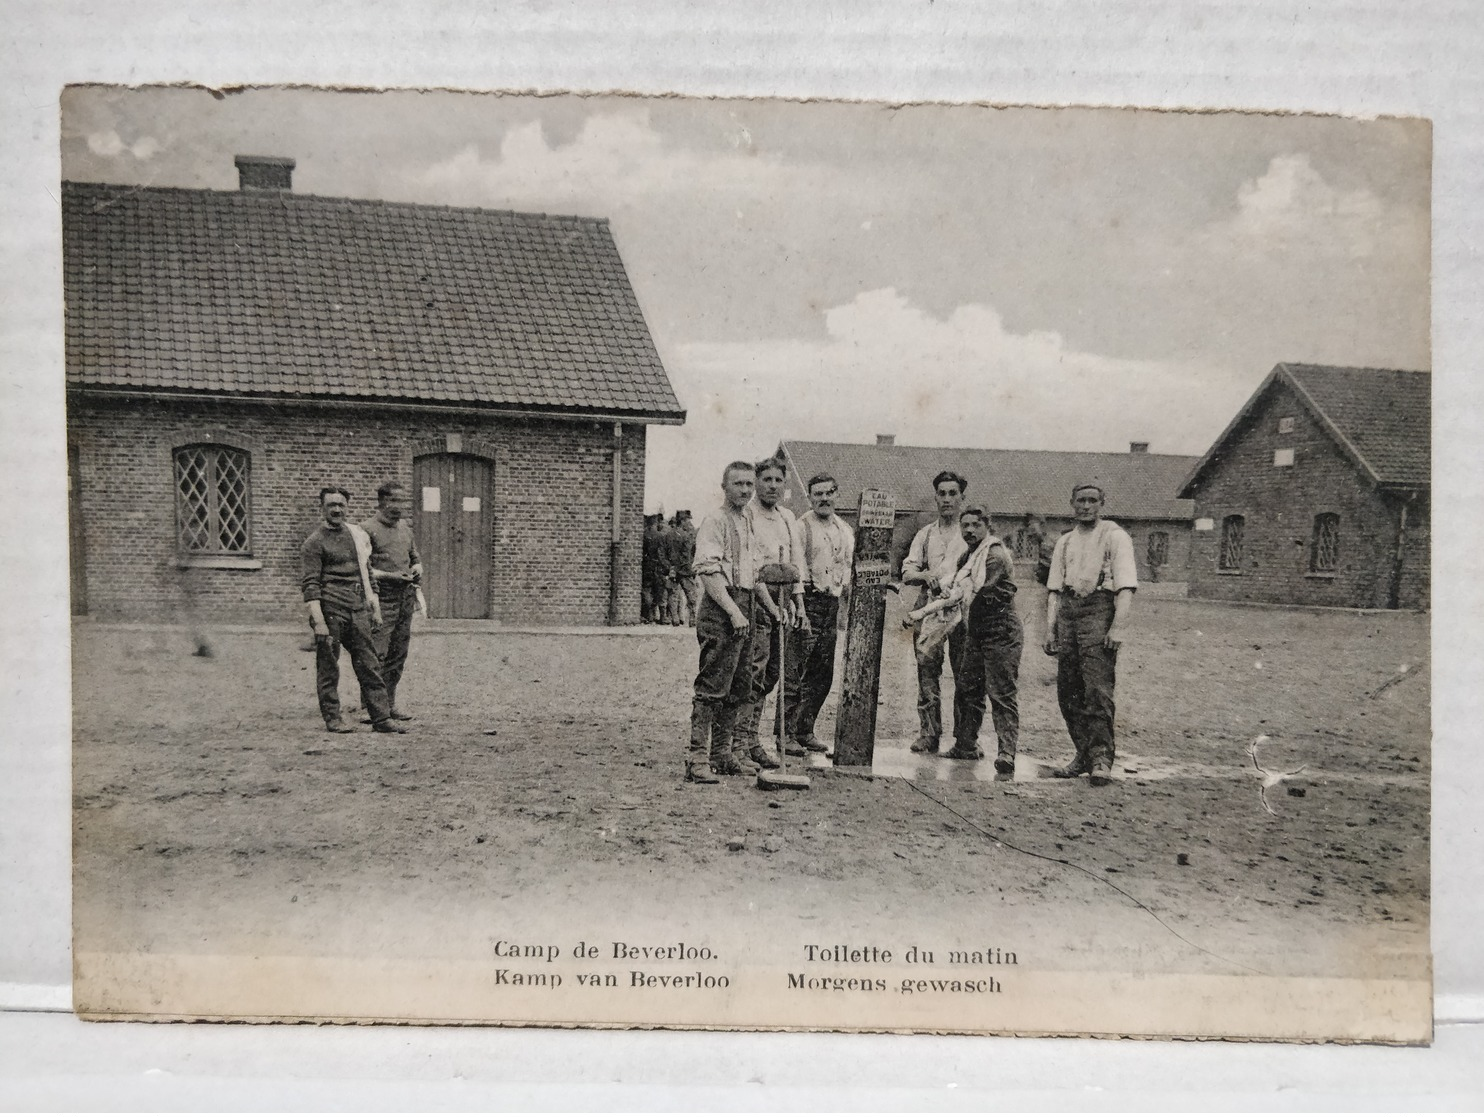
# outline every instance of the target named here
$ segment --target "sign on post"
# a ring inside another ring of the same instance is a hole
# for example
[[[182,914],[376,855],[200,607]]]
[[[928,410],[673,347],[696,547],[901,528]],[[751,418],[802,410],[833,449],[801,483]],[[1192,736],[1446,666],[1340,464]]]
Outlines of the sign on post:
[[[890,558],[894,521],[894,499],[890,493],[867,489],[860,496],[847,625],[843,679],[836,725],[834,763],[838,766],[870,766],[873,760],[885,610],[885,594],[890,575]]]

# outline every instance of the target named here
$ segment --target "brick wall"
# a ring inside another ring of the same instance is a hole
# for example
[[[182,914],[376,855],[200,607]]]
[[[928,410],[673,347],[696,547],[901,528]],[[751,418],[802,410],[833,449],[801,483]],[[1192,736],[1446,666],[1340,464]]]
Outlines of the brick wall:
[[[414,456],[446,450],[448,434],[458,435],[465,450],[493,459],[492,617],[510,622],[600,624],[607,620],[610,573],[612,427],[610,423],[485,418],[475,415],[295,404],[281,406],[202,402],[177,405],[73,395],[69,400],[69,444],[76,447],[89,611],[103,618],[179,618],[190,606],[217,620],[300,619],[303,613],[299,587],[299,544],[318,523],[318,489],[325,484],[343,485],[352,491],[351,516],[358,521],[375,512],[375,487],[394,477],[411,487]],[[181,569],[178,559],[173,450],[192,442],[224,442],[251,454],[252,559],[261,569]],[[620,623],[638,623],[646,428],[624,426]]]
[[[1310,416],[1287,385],[1277,381],[1243,427],[1235,431],[1196,492],[1196,519],[1209,518],[1213,528],[1192,533],[1189,591],[1195,597],[1316,605],[1377,608],[1386,607],[1396,539],[1397,517],[1395,499],[1377,491]],[[1401,604],[1409,608],[1426,607],[1430,546],[1425,525],[1409,541]],[[1309,569],[1315,517],[1324,512],[1339,516],[1338,563],[1333,576],[1319,576]],[[1218,569],[1223,520],[1232,514],[1245,517],[1241,570],[1226,573]],[[1293,450],[1293,466],[1274,466],[1274,450]],[[1277,429],[1281,418],[1293,418],[1293,432],[1281,435]]]

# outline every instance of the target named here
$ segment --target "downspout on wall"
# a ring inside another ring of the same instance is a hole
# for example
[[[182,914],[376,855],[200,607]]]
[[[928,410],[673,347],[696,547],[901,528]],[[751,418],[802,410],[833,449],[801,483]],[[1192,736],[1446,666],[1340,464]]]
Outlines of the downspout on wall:
[[[610,554],[610,576],[608,617],[607,622],[609,626],[617,626],[620,622],[621,550],[622,538],[622,493],[623,425],[619,422],[613,423],[612,472],[611,488],[612,498]]]
[[[1418,495],[1416,491],[1409,491],[1401,503],[1399,510],[1394,554],[1388,589],[1387,609],[1400,609],[1400,596],[1404,570],[1409,511]]]

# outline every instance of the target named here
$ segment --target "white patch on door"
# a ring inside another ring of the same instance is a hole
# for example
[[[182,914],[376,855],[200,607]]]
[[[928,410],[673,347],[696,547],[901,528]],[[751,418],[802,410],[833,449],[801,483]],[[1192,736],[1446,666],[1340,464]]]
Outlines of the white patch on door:
[[[435,513],[441,511],[441,491],[440,487],[424,486],[422,490],[422,511]]]
[[[464,496],[462,499],[462,510],[465,512],[480,512],[481,508],[481,498],[478,496]]]

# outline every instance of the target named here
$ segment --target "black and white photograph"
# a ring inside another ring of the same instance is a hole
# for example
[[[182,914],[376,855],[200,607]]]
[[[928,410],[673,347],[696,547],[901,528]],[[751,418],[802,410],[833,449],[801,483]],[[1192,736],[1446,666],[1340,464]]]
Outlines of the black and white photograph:
[[[62,93],[60,170],[72,662],[74,1006],[87,1019],[356,1021],[1427,1042],[1433,1033],[1430,927],[1431,128],[1426,119],[1092,108],[317,88],[76,85]]]

